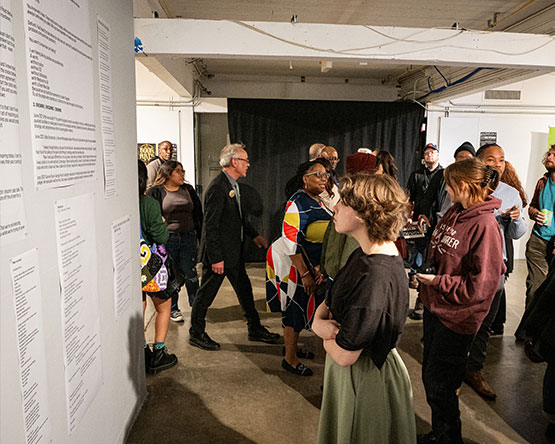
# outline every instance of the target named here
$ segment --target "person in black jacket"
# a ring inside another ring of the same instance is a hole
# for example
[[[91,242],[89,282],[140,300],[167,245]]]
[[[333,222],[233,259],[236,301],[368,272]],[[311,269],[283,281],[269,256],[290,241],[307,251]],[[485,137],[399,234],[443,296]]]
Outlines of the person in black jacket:
[[[546,279],[535,292],[531,301],[526,308],[523,318],[519,327],[523,337],[528,341],[525,348],[527,356],[535,362],[547,361],[547,365],[543,383],[543,409],[549,421],[545,434],[549,443],[555,443],[555,297],[555,259],[551,259],[548,275]]]
[[[248,235],[259,248],[268,248],[267,240],[256,232],[246,218],[246,212],[241,202],[241,195],[237,179],[246,176],[250,163],[244,146],[240,144],[230,144],[223,148],[220,155],[220,164],[224,170],[213,179],[206,190],[204,202],[205,209],[200,254],[203,265],[202,276],[202,284],[193,305],[191,315],[190,344],[205,350],[218,350],[221,346],[209,337],[205,330],[205,319],[208,309],[214,300],[224,278],[227,277],[235,291],[248,323],[248,340],[275,343],[280,336],[270,332],[261,325],[259,315],[255,308],[252,287],[245,269],[244,256],[244,241]]]
[[[192,306],[199,286],[198,276],[196,270],[198,242],[202,228],[202,208],[200,200],[194,189],[191,185],[184,182],[185,174],[182,164],[176,161],[169,160],[163,163],[153,184],[147,193],[158,201],[160,205],[161,212],[167,224],[170,235],[166,245],[167,250],[172,259],[175,266],[178,283],[175,290],[172,294],[171,320],[177,322],[183,322],[184,320],[178,305],[179,293],[182,286],[186,286],[190,305]]]
[[[439,154],[438,147],[432,143],[428,143],[425,148],[423,155],[423,164],[421,168],[412,172],[407,183],[407,187],[411,201],[413,205],[413,221],[418,221],[418,217],[421,213],[422,202],[430,184],[434,177],[443,174],[443,168],[439,163]],[[416,238],[410,250],[409,259],[410,268],[409,275],[409,284],[410,288],[418,288],[418,282],[415,277],[416,271],[422,265],[431,234],[429,230],[427,236],[422,238]],[[414,309],[408,313],[410,318],[421,321],[423,313],[423,306],[418,296]]]

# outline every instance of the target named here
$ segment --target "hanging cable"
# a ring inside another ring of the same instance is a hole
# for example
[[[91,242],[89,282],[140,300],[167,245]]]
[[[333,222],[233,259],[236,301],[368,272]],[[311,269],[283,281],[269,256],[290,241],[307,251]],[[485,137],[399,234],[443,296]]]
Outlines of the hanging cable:
[[[446,89],[446,88],[454,86],[464,82],[479,72],[483,70],[494,69],[494,68],[483,67],[479,67],[469,73],[461,78],[453,82],[448,82],[448,84],[439,88],[430,91],[424,95],[415,99],[419,101],[425,98],[432,94],[438,93]],[[430,85],[429,78],[428,76],[428,85]]]
[[[396,43],[398,41],[405,41],[402,39],[396,39],[395,37],[387,36],[395,41],[372,46],[339,50],[328,48],[321,48],[296,42],[273,34],[241,21],[232,20],[231,22],[255,32],[268,37],[296,47],[322,52],[334,54],[374,57],[383,56],[385,55],[382,53],[371,54],[359,52],[368,49],[379,48]],[[547,45],[555,42],[555,38],[545,35],[546,41],[534,48],[516,52],[510,52],[491,49],[479,48],[474,48],[452,45],[442,45],[414,51],[414,49],[395,53],[385,54],[389,57],[393,57],[417,53],[422,51],[444,49],[450,48],[500,54],[501,55],[514,56],[532,53]],[[451,38],[455,37],[465,31],[461,30],[456,34],[449,37]],[[522,40],[529,39],[529,37],[523,36]],[[419,41],[412,41],[413,44]]]

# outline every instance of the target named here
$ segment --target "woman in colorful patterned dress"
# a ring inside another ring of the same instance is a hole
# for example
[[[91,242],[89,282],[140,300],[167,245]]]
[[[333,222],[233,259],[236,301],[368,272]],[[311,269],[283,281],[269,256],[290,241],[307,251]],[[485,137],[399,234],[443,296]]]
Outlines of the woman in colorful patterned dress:
[[[282,236],[271,245],[267,254],[267,274],[266,291],[268,304],[272,312],[281,312],[284,332],[285,357],[282,361],[282,368],[297,375],[306,376],[312,375],[312,370],[299,361],[298,357],[310,359],[314,357],[312,352],[300,349],[297,345],[300,330],[310,328],[316,307],[322,302],[323,297],[314,292],[323,279],[318,269],[320,261],[322,240],[332,214],[322,203],[319,196],[324,190],[330,177],[323,160],[318,159],[300,165],[295,176],[298,184],[298,190],[288,199],[282,229]]]

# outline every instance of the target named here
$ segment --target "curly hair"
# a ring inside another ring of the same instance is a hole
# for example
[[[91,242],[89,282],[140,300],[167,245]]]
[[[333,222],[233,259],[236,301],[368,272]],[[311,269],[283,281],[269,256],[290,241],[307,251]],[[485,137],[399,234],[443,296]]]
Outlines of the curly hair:
[[[444,170],[445,183],[455,191],[461,191],[461,183],[466,184],[469,195],[468,204],[471,206],[475,204],[483,202],[497,187],[499,182],[499,173],[495,168],[486,165],[483,161],[476,157],[453,163]]]
[[[410,212],[409,198],[395,179],[387,175],[373,175],[365,173],[359,173],[342,178],[340,183],[341,187],[340,192],[342,203],[354,209],[365,222],[369,237],[373,241],[381,243],[389,241],[395,241],[399,236],[399,232],[405,224]]]
[[[523,204],[523,208],[527,206],[528,203],[526,194],[524,190],[520,180],[515,169],[511,163],[506,160],[505,163],[505,169],[499,181],[506,183],[514,188],[518,191]]]

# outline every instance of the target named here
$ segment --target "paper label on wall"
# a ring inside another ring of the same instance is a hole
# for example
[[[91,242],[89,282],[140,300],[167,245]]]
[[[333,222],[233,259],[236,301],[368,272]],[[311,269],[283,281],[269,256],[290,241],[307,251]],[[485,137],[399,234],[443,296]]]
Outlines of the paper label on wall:
[[[0,245],[22,239],[27,235],[23,197],[22,168],[22,158],[20,150],[19,131],[19,113],[17,101],[16,71],[15,62],[15,40],[13,35],[12,10],[11,0],[0,0],[0,61],[0,135],[1,139],[0,148]]]
[[[115,314],[117,320],[128,306],[132,296],[133,287],[132,270],[132,247],[137,251],[138,243],[131,244],[130,216],[128,215],[112,223],[112,255],[113,259]]]
[[[26,444],[47,444],[52,441],[51,426],[49,415],[44,328],[42,317],[42,302],[38,263],[38,251],[34,249],[10,260],[10,270],[14,301],[18,352],[25,440]]]
[[[97,15],[98,66],[100,101],[102,144],[103,150],[104,182],[104,186],[105,198],[117,197],[116,178],[116,158],[112,101],[112,73],[111,50],[111,32],[110,27],[106,21]]]
[[[66,391],[66,402],[69,434],[73,432],[99,390],[102,380],[99,305],[97,287],[97,261],[94,216],[94,195],[87,194],[57,201],[55,205],[55,216],[58,262],[61,293],[61,301]]]
[[[95,180],[97,159],[94,108],[92,50],[89,19],[89,0],[24,0],[24,14],[32,141],[35,181],[37,189],[59,187]]]

